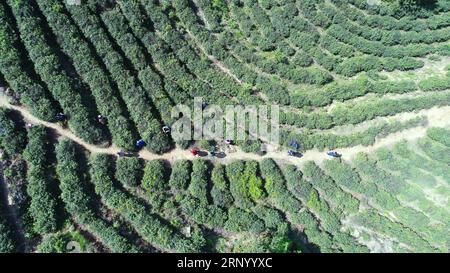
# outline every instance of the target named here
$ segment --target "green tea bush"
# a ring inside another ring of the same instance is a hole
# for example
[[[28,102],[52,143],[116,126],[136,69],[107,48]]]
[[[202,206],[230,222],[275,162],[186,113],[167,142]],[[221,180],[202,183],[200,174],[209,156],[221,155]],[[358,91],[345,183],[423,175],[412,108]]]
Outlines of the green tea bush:
[[[283,175],[278,167],[275,162],[271,159],[264,159],[260,164],[261,173],[263,178],[265,182],[265,189],[269,197],[276,206],[278,208],[284,211],[296,213],[300,211],[302,207],[301,203],[291,195],[287,188]]]
[[[14,230],[9,218],[5,216],[9,214],[7,208],[6,204],[3,202],[6,200],[0,200],[0,253],[11,253],[19,251],[18,244],[17,244]],[[4,195],[3,188],[0,188],[0,194]]]
[[[424,139],[419,139],[418,143],[424,153],[434,160],[442,162],[448,164],[450,164],[450,148],[443,145],[432,140],[428,138],[422,138]]]
[[[170,148],[171,142],[168,136],[161,131],[163,125],[158,114],[153,101],[148,96],[132,70],[128,69],[123,58],[111,45],[107,35],[103,31],[99,30],[100,24],[96,17],[87,16],[87,11],[85,7],[75,7],[71,9],[75,21],[85,33],[86,37],[92,37],[91,41],[116,84],[120,94],[127,107],[129,114],[142,138],[146,141],[148,150],[157,153],[161,153],[166,151]],[[80,11],[79,9],[85,9]]]
[[[192,167],[191,180],[189,185],[188,190],[191,195],[196,198],[201,202],[208,205],[208,178],[210,174],[207,163],[206,161],[199,159],[193,161]]]
[[[445,128],[434,127],[427,130],[427,136],[433,140],[442,144],[448,147],[450,147],[450,130]]]
[[[46,121],[50,121],[54,119],[58,109],[56,105],[53,102],[51,96],[43,86],[34,81],[22,66],[21,53],[16,47],[20,42],[11,24],[10,20],[7,20],[7,16],[3,5],[0,5],[0,53],[0,71],[12,89],[20,95],[20,100],[25,106],[29,108],[33,115]]]
[[[51,150],[48,132],[46,128],[42,126],[34,126],[28,130],[28,143],[23,154],[28,166],[27,171],[27,192],[31,199],[30,204],[29,211],[33,220],[33,230],[37,233],[41,235],[57,231],[58,223],[57,198],[54,194],[54,189],[51,187],[54,182],[52,178],[50,157],[51,155]]]
[[[257,217],[254,213],[243,210],[236,207],[231,207],[228,211],[228,219],[223,227],[228,231],[233,232],[243,232],[260,233],[265,230],[265,226],[263,221]]]
[[[309,162],[304,165],[303,173],[310,179],[313,186],[321,191],[326,199],[329,200],[333,207],[335,212],[339,215],[342,213],[349,214],[357,212],[359,208],[359,204],[358,200],[348,193],[339,188],[334,181],[321,170],[314,162]]]
[[[230,191],[233,197],[236,206],[243,209],[247,209],[252,208],[254,204],[249,193],[248,182],[248,177],[244,174],[246,165],[244,161],[235,161],[230,164],[226,166],[227,177],[230,183]]]
[[[35,71],[46,84],[55,99],[57,99],[62,109],[69,118],[68,123],[70,128],[80,137],[84,140],[90,143],[101,143],[105,137],[101,129],[96,125],[94,113],[92,113],[79,92],[75,91],[75,84],[64,69],[61,61],[58,56],[50,46],[46,38],[42,25],[42,19],[36,15],[34,7],[28,1],[19,1],[10,0],[7,1],[11,8],[18,25],[21,39],[25,46],[34,65]]]
[[[120,158],[117,160],[116,167],[115,178],[124,185],[128,187],[135,187],[139,186],[143,176],[143,161],[138,158],[132,157],[126,158]]]
[[[168,189],[168,185],[166,181],[168,175],[165,164],[162,160],[153,160],[147,162],[144,171],[143,177],[141,182],[141,186],[146,192],[149,198],[151,204],[155,209],[159,211],[162,207],[164,203],[167,196],[166,192]]]
[[[187,160],[180,160],[175,162],[172,166],[172,170],[169,181],[169,184],[171,188],[177,191],[183,191],[187,189],[190,183],[191,174],[192,170],[192,162]]]
[[[136,252],[137,248],[131,245],[126,238],[121,235],[118,231],[96,215],[92,208],[93,200],[92,196],[86,192],[87,183],[84,181],[80,165],[77,160],[79,155],[76,151],[75,144],[69,140],[63,139],[58,144],[56,148],[57,166],[56,171],[58,179],[60,183],[61,194],[61,198],[65,205],[66,211],[74,217],[75,221],[86,227],[93,234],[106,246],[114,252]]]
[[[150,243],[161,247],[167,250],[173,250],[179,252],[198,252],[202,246],[195,245],[192,241],[184,237],[170,226],[162,219],[158,215],[152,214],[142,202],[141,200],[115,187],[113,179],[113,160],[106,155],[98,155],[90,159],[90,170],[91,180],[95,187],[96,193],[100,195],[107,206],[121,215],[126,219],[137,232],[141,236]],[[158,165],[157,161],[150,161],[155,162],[148,166]]]
[[[227,213],[217,206],[213,205],[209,205],[206,203],[197,199],[197,198],[189,196],[185,196],[180,204],[183,212],[187,215],[193,220],[199,224],[204,225],[210,228],[223,228],[227,217]]]
[[[224,208],[228,208],[232,206],[234,202],[232,195],[230,191],[230,186],[228,181],[226,177],[226,168],[222,165],[216,165],[213,169],[211,173],[212,188],[210,193],[213,201],[215,205]]]
[[[7,154],[12,155],[21,153],[25,147],[26,143],[26,135],[23,129],[19,127],[19,123],[14,121],[12,118],[13,113],[9,110],[0,107],[0,143],[1,147],[5,150]]]
[[[450,79],[447,77],[444,78],[440,77],[431,77],[420,81],[418,85],[421,90],[426,91],[437,91],[450,89]]]

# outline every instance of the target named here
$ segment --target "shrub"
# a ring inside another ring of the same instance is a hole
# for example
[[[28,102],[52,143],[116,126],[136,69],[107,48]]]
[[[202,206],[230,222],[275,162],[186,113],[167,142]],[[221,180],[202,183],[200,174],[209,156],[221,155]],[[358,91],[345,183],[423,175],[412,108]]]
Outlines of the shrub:
[[[437,250],[429,245],[429,243],[420,237],[410,229],[404,227],[397,223],[391,221],[385,217],[380,215],[372,210],[366,210],[364,213],[360,213],[356,216],[355,221],[359,224],[370,228],[388,236],[391,236],[396,238],[401,242],[412,247],[417,251],[422,252],[434,252]]]
[[[309,66],[313,63],[313,59],[309,56],[307,54],[301,53],[296,53],[292,60],[292,63],[297,66],[301,66],[305,67]]]
[[[141,184],[142,188],[144,188],[148,192],[162,191],[166,189],[164,181],[165,181],[166,173],[164,162],[161,160],[154,160],[147,162],[145,168],[143,178]]]
[[[244,84],[243,86],[239,84],[234,75],[230,76],[226,73],[221,72],[219,69],[215,69],[213,64],[209,61],[204,61],[199,58],[196,48],[189,43],[182,32],[177,29],[172,27],[170,15],[169,17],[165,10],[151,1],[144,0],[144,6],[147,14],[154,23],[154,27],[159,30],[164,41],[172,50],[180,61],[184,65],[200,79],[206,80],[210,85],[204,87],[209,88],[211,85],[211,91],[215,89],[224,90],[220,93],[226,94],[227,97],[236,97],[244,103],[250,103],[255,100],[247,91]],[[214,94],[203,93],[213,100],[223,100],[226,98],[216,98]],[[190,80],[193,80],[198,84],[204,84],[196,78]]]
[[[130,120],[127,118],[128,114],[117,94],[113,88],[114,84],[108,77],[107,72],[103,70],[102,64],[92,52],[88,44],[83,38],[79,31],[68,16],[63,11],[63,7],[58,3],[54,1],[37,1],[48,21],[53,31],[59,38],[59,44],[65,53],[70,56],[75,69],[82,79],[88,85],[95,100],[99,113],[108,119],[106,125],[111,134],[113,143],[120,147],[130,149],[134,149],[134,142],[136,138],[135,133],[130,125]],[[100,39],[90,25],[84,24],[79,29],[85,32],[87,37],[91,37],[95,35],[96,39]],[[74,16],[76,23],[81,18]],[[105,45],[110,41],[105,41]],[[58,11],[55,9],[58,5]],[[86,15],[84,18],[89,19]]]
[[[260,167],[263,179],[265,180],[265,189],[268,194],[268,196],[274,203],[278,208],[284,211],[289,212],[297,213],[302,207],[300,203],[297,199],[293,198],[289,192],[286,187],[284,178],[280,170],[276,164],[272,159],[265,159],[260,163]]]
[[[16,45],[20,43],[18,38],[13,29],[9,21],[5,12],[3,4],[0,8],[0,53],[0,70],[5,79],[13,90],[18,93],[20,97],[20,101],[28,107],[34,116],[47,121],[53,120],[55,115],[57,112],[57,108],[53,103],[50,94],[45,90],[43,86],[37,83],[27,74],[22,66],[21,54]]]
[[[342,213],[348,214],[357,212],[359,209],[359,201],[350,194],[340,189],[332,179],[323,172],[316,164],[312,162],[308,162],[304,167],[303,172],[307,177],[311,179],[311,183],[323,193],[325,198],[330,201],[331,204],[338,215]]]
[[[79,250],[82,252],[86,251],[86,240],[80,233],[76,232],[68,232],[66,233],[54,233],[47,236],[43,238],[42,242],[38,245],[37,250],[38,253],[66,253],[70,252],[69,243],[73,242],[77,242],[81,248]]]
[[[208,204],[193,197],[186,195],[180,204],[184,214],[189,216],[193,220],[198,223],[206,226],[210,228],[223,228],[225,222],[227,218],[227,214],[222,209],[217,206]]]
[[[255,215],[254,214],[235,207],[231,207],[228,212],[228,219],[225,224],[224,228],[228,231],[233,232],[245,232],[260,233],[264,231],[265,227],[264,222]]]
[[[428,138],[423,138],[418,141],[419,146],[421,147],[425,154],[426,154],[431,158],[434,160],[443,162],[444,163],[450,164],[450,147],[447,147]]]
[[[445,90],[450,88],[450,80],[448,77],[444,78],[438,77],[430,77],[419,82],[419,88],[424,91],[436,91]]]
[[[339,104],[328,112],[324,111],[313,112],[309,114],[303,113],[280,112],[280,122],[286,124],[296,125],[300,127],[305,127],[309,129],[328,129],[334,126],[349,124],[354,124],[373,119],[379,116],[391,116],[401,112],[424,109],[428,109],[435,106],[441,106],[448,105],[450,96],[449,94],[440,92],[411,98],[389,99],[369,99],[362,102],[346,104]]]
[[[230,191],[233,197],[236,206],[243,209],[247,209],[253,207],[253,203],[250,197],[248,189],[247,178],[244,174],[245,170],[245,162],[241,161],[235,161],[230,164],[226,166],[227,177],[230,183]]]
[[[75,221],[83,225],[93,234],[106,246],[114,252],[135,252],[138,250],[133,246],[116,230],[107,223],[99,218],[94,212],[91,207],[93,200],[91,196],[86,191],[86,183],[82,178],[82,172],[77,161],[78,155],[76,151],[74,143],[65,139],[60,141],[56,148],[57,164],[56,172],[60,183],[61,197],[65,205],[66,210],[74,217]]]
[[[257,153],[261,152],[261,144],[262,144],[260,140],[245,140],[243,141],[238,141],[236,144],[241,148],[243,152],[250,153]]]
[[[255,213],[256,216],[264,221],[266,228],[270,229],[275,231],[279,229],[282,229],[283,227],[286,223],[281,213],[275,209],[262,205],[258,204],[252,209],[253,213]]]
[[[336,250],[330,234],[321,230],[320,225],[317,219],[307,210],[303,210],[298,213],[291,215],[291,219],[292,223],[305,226],[305,230],[304,231],[307,236],[309,242],[313,244],[313,248],[319,248],[321,252],[325,253],[336,252]]]
[[[286,180],[286,184],[289,191],[298,199],[305,203],[308,198],[309,198],[311,190],[313,189],[311,184],[302,177],[303,174],[296,167],[292,165],[288,165],[282,169],[283,173]]]
[[[433,140],[442,144],[448,147],[450,147],[450,130],[445,128],[442,128],[434,127],[427,130],[427,136]]]
[[[42,19],[36,15],[35,9],[29,1],[19,1],[9,0],[7,1],[11,8],[18,25],[21,39],[25,46],[34,65],[35,70],[51,92],[53,97],[57,99],[62,109],[69,118],[68,121],[69,126],[74,132],[77,135],[87,142],[97,144],[104,141],[104,135],[101,129],[95,123],[95,118],[94,113],[89,111],[89,108],[79,92],[75,91],[75,84],[64,69],[64,67],[59,57],[49,45],[42,27]]]
[[[14,240],[13,231],[9,224],[6,221],[6,219],[0,218],[0,253],[12,253],[17,251],[17,246]]]
[[[445,180],[450,183],[450,174],[448,171],[448,165],[440,163],[423,156],[417,152],[413,149],[410,149],[408,143],[405,141],[401,141],[396,143],[393,149],[394,154],[401,158],[400,162],[403,162],[410,167],[414,167],[418,169],[422,169],[431,173],[435,176],[436,175],[441,177]],[[449,156],[443,155],[441,160],[444,161]],[[441,153],[446,151],[444,146]],[[416,177],[418,178],[422,175],[418,175]],[[431,179],[429,183],[435,179]],[[424,183],[425,181],[421,182]]]
[[[131,187],[135,187],[139,186],[143,176],[143,161],[138,158],[132,157],[130,158],[120,158],[117,160],[115,178],[124,185]]]
[[[33,223],[28,210],[30,203],[30,199],[27,193],[27,181],[26,177],[27,171],[27,164],[20,154],[16,154],[9,157],[2,162],[3,166],[3,183],[5,184],[8,194],[8,203],[15,207],[17,221],[22,221],[22,231],[24,235],[31,237],[35,235],[32,229]]]
[[[6,204],[3,202],[6,200],[0,200],[0,253],[10,253],[15,252],[19,250],[14,233],[12,224],[6,216],[9,214],[7,208]],[[3,187],[0,187],[0,194],[4,197]]]
[[[191,181],[188,188],[189,194],[198,199],[201,203],[208,204],[208,182],[209,172],[207,162],[200,159],[198,159],[193,161],[191,177]]]
[[[358,172],[367,177],[375,184],[376,184],[380,187],[382,187],[392,194],[396,196],[398,194],[405,189],[403,183],[385,171],[379,168],[374,160],[370,159],[368,155],[363,153],[359,153],[355,158],[353,162]]]
[[[334,160],[327,160],[323,163],[324,168],[333,180],[338,184],[343,186],[352,191],[357,192],[366,192],[366,185],[362,186],[360,179],[357,172],[352,169],[351,166],[345,163]]]
[[[159,211],[162,207],[165,201],[166,193],[165,193],[169,186],[166,183],[167,174],[165,165],[162,160],[153,160],[146,163],[144,171],[143,178],[141,182],[141,186],[146,192],[149,198],[151,205],[155,207],[155,209]]]
[[[281,131],[281,143],[287,147],[290,146],[291,141],[296,140],[300,142],[304,150],[315,148],[322,150],[329,149],[333,149],[345,147],[352,147],[359,144],[362,145],[370,145],[374,143],[377,137],[382,137],[402,130],[416,127],[424,124],[426,118],[422,117],[416,117],[404,122],[394,121],[386,122],[382,122],[371,127],[365,130],[348,135],[340,135],[332,133],[319,133],[315,131],[304,130],[304,133],[289,132],[283,129]]]
[[[232,206],[234,201],[231,193],[229,187],[229,183],[226,177],[226,168],[222,165],[216,165],[212,171],[211,176],[212,185],[211,194],[212,199],[215,205],[224,208],[228,208]]]
[[[95,186],[96,193],[100,195],[108,207],[121,215],[137,232],[141,236],[147,241],[160,247],[168,251],[173,250],[179,252],[199,252],[202,246],[197,245],[177,232],[162,219],[157,215],[152,214],[141,200],[125,192],[120,190],[114,186],[113,175],[114,161],[108,156],[103,154],[91,158],[90,167],[91,180]],[[151,161],[147,164],[148,170],[158,167],[159,161]]]
[[[18,127],[20,123],[16,122],[11,118],[12,114],[11,110],[7,110],[0,107],[0,144],[5,150],[7,154],[12,155],[21,153],[25,147],[26,143],[26,137],[23,128]]]
[[[179,160],[181,161],[176,161],[172,166],[172,171],[170,176],[169,183],[170,187],[178,191],[183,191],[187,189],[189,185],[192,168],[191,161],[185,160]]]
[[[72,9],[67,5],[74,15],[75,21],[81,26],[80,29],[86,32],[86,36],[90,37],[95,34],[95,38],[89,39],[92,43],[113,79],[117,85],[119,92],[128,110],[130,117],[136,126],[137,130],[140,135],[146,142],[149,150],[156,153],[161,153],[170,149],[171,141],[167,135],[161,131],[162,124],[158,116],[153,101],[147,96],[146,92],[131,70],[126,67],[125,62],[121,55],[113,48],[108,37],[103,31],[99,30],[99,23],[96,17],[80,16],[87,13],[86,7],[73,6]],[[61,17],[64,13],[51,13],[53,4],[49,3],[47,9],[48,16],[54,16]],[[42,6],[46,5],[43,1],[39,1]],[[84,9],[84,13],[76,10],[78,9]],[[59,2],[54,4],[58,6]]]
[[[57,199],[53,194],[53,190],[51,186],[53,184],[52,175],[50,172],[51,161],[49,160],[50,156],[49,137],[46,128],[41,126],[34,126],[28,130],[28,143],[23,155],[28,164],[27,175],[27,192],[31,199],[29,211],[33,219],[33,230],[41,235],[53,232],[55,232],[57,228]]]
[[[246,176],[248,187],[249,196],[254,200],[257,201],[262,198],[265,197],[265,193],[263,190],[263,182],[261,178],[259,177],[259,173],[258,162],[254,161],[247,161],[245,170],[244,175]]]

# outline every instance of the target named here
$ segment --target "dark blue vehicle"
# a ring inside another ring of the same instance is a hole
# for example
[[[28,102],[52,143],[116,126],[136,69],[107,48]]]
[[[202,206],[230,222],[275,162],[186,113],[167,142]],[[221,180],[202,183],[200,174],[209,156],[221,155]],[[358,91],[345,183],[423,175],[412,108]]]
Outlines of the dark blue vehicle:
[[[136,148],[141,149],[146,146],[146,142],[145,141],[141,139],[142,140],[138,140],[136,143]]]
[[[67,120],[67,116],[66,115],[62,113],[58,113],[55,118],[59,121],[65,121]]]
[[[296,151],[292,150],[288,150],[288,156],[298,157],[302,157],[303,155],[300,153]]]
[[[341,155],[335,151],[331,151],[327,152],[327,155],[332,157],[337,158],[341,157]]]

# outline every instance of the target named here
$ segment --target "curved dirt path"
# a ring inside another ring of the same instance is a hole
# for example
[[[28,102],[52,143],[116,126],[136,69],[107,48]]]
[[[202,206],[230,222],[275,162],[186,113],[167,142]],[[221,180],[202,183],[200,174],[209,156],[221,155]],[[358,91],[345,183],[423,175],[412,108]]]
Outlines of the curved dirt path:
[[[419,138],[425,136],[426,130],[430,127],[450,127],[450,106],[440,107],[436,107],[429,109],[416,112],[417,115],[423,115],[427,117],[429,123],[425,126],[421,126],[394,133],[377,140],[373,145],[367,146],[359,145],[347,148],[336,149],[342,156],[346,160],[351,160],[357,153],[364,152],[369,153],[384,146],[392,145],[401,140],[407,140],[411,141]],[[302,158],[290,157],[286,155],[286,150],[278,151],[270,151],[263,155],[242,152],[237,147],[233,147],[234,151],[229,151],[225,150],[226,157],[221,159],[208,156],[203,157],[214,162],[226,164],[234,160],[251,160],[260,161],[266,158],[271,158],[280,163],[285,163],[300,166],[309,161],[314,161],[319,164],[323,161],[329,158],[324,151],[314,150],[309,150],[304,153]],[[114,145],[106,148],[97,146],[87,143],[67,129],[63,128],[57,124],[43,121],[35,117],[25,108],[21,106],[11,105],[5,96],[0,95],[0,106],[14,110],[20,113],[26,121],[32,124],[40,124],[52,129],[60,136],[68,138],[77,143],[92,153],[102,153],[116,155],[120,149]],[[189,151],[177,148],[169,152],[161,155],[152,153],[146,150],[139,152],[138,156],[143,159],[148,160],[162,159],[171,162],[184,159],[191,160],[195,158]]]

